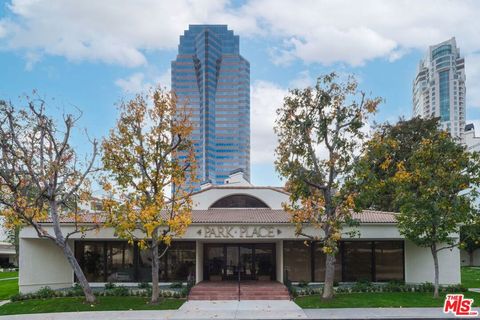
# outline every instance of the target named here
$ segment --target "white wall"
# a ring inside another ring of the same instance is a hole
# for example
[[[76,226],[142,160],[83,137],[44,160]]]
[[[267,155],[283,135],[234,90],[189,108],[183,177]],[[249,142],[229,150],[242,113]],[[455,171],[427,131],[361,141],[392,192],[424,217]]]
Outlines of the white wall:
[[[474,264],[470,265],[470,256],[468,252],[464,250],[460,250],[461,264],[463,266],[480,266],[480,249],[477,249],[473,251],[473,263]]]
[[[19,292],[24,293],[33,292],[45,286],[49,286],[53,289],[57,289],[70,287],[73,283],[73,271],[62,252],[52,241],[44,239],[28,239],[20,238],[20,245],[19,278]]]
[[[405,279],[406,283],[415,283],[434,282],[434,266],[432,254],[429,248],[419,247],[407,240],[405,242]],[[454,284],[458,284],[461,282],[460,269],[460,250],[457,248],[443,250],[438,253],[439,265],[439,283],[445,285]]]
[[[239,194],[247,194],[262,200],[272,209],[282,209],[282,202],[288,202],[289,198],[287,194],[272,189],[266,188],[258,188],[246,189],[230,187],[223,187],[221,188],[214,188],[194,195],[192,198],[194,205],[194,209],[201,210],[205,210],[209,208],[214,202],[228,195]]]

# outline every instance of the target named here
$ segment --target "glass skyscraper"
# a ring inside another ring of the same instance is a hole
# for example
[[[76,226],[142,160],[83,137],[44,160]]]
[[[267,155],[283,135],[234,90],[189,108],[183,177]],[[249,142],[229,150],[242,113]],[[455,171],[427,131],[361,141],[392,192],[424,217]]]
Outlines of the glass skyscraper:
[[[234,34],[226,25],[191,25],[180,38],[176,60],[171,63],[172,90],[176,93],[179,105],[186,105],[194,127],[192,139],[194,143],[198,169],[198,177],[201,182],[210,182],[214,184],[223,184],[231,171],[241,169],[246,179],[250,180],[250,69],[249,62],[239,54],[239,36]],[[197,190],[199,185],[192,186]]]
[[[456,44],[455,37],[436,45],[430,46],[428,54],[425,59],[420,62],[417,74],[413,84],[413,115],[423,117],[440,117],[442,129],[447,130],[452,136],[464,141],[465,119],[465,109],[466,111],[465,98],[466,91],[465,82],[465,63],[464,58],[460,56],[460,51]]]

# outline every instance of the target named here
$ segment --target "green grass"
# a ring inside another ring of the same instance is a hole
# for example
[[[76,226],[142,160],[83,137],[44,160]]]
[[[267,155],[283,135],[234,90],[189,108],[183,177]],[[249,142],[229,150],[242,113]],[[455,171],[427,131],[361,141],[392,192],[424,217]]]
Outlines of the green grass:
[[[468,288],[480,288],[480,267],[462,267],[461,270],[461,279],[462,285]]]
[[[18,271],[14,271],[16,272],[0,272],[0,279],[10,278],[14,277],[18,277]]]
[[[10,296],[14,295],[14,294],[18,293],[18,279],[15,279],[11,280],[0,280],[0,300],[6,300],[10,298]]]
[[[444,303],[444,295],[437,299],[433,299],[433,293],[408,292],[391,292],[385,293],[360,293],[338,294],[331,301],[323,301],[320,295],[305,296],[296,298],[295,301],[301,308],[338,308],[383,307],[441,307]],[[467,292],[464,293],[465,297],[474,299],[474,306],[476,307],[480,306],[480,293]]]
[[[97,303],[93,305],[85,303],[83,297],[68,297],[62,298],[40,299],[28,300],[9,303],[0,307],[0,315],[24,314],[35,313],[66,312],[91,311],[126,310],[158,310],[177,309],[186,301],[182,299],[165,299],[157,305],[152,305],[148,304],[148,298],[142,297],[123,297],[103,296],[97,298]]]

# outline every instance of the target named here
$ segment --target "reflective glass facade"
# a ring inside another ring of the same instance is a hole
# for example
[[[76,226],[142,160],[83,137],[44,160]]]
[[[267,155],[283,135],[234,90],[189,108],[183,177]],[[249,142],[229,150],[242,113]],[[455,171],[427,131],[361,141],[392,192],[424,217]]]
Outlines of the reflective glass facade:
[[[339,251],[336,257],[335,274],[335,281],[342,282],[352,282],[364,280],[378,282],[397,280],[404,280],[404,241],[341,241]],[[320,244],[314,242],[307,245],[302,241],[284,241],[284,263],[285,275],[291,281],[324,282],[325,264],[325,255],[322,251]]]
[[[236,169],[242,169],[248,181],[250,177],[250,63],[239,54],[239,37],[229,30],[226,25],[190,25],[181,37],[176,60],[172,62],[172,88],[177,95],[179,105],[186,105],[194,126],[193,138],[198,168],[198,178],[200,182],[209,181],[215,184],[223,184],[229,173]],[[192,186],[198,190],[199,184]],[[181,158],[186,155],[179,154]]]
[[[75,255],[88,281],[93,282],[151,282],[151,254],[149,250],[140,250],[135,242],[132,246],[125,241],[75,241]],[[161,281],[187,281],[189,277],[195,277],[196,249],[195,242],[182,241],[173,243],[167,252],[160,260],[159,277]],[[162,247],[158,251],[163,252]]]
[[[417,74],[413,84],[413,115],[426,118],[431,117],[439,117],[442,129],[446,130],[454,137],[459,138],[461,142],[464,142],[464,133],[466,114],[465,115],[466,106],[465,63],[464,58],[460,56],[460,51],[456,44],[455,38],[430,47],[428,56],[420,62]]]

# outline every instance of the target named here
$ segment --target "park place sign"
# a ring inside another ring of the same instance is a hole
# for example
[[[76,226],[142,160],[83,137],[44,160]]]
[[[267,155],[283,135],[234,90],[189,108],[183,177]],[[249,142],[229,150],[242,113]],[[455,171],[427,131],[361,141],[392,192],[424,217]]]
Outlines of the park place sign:
[[[247,239],[252,238],[274,238],[276,234],[280,234],[281,231],[272,226],[267,225],[265,226],[205,226],[203,229],[203,237],[206,238],[228,239],[231,238],[243,238]]]

